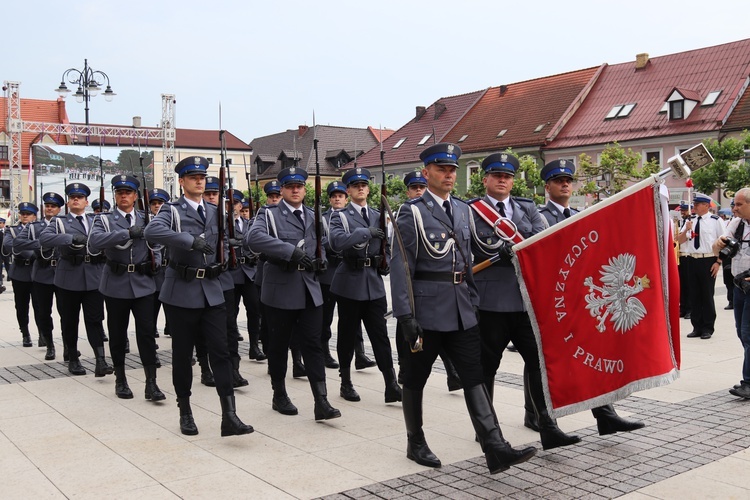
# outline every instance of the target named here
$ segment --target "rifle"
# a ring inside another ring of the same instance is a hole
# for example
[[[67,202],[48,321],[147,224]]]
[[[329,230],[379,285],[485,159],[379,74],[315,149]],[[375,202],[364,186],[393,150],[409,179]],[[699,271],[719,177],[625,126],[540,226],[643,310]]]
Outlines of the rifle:
[[[317,129],[315,123],[315,116],[313,111],[313,118],[314,138],[313,142],[315,155],[315,186],[314,217],[316,242],[314,268],[315,272],[323,272],[326,268],[326,264],[323,260],[322,255],[322,231],[321,208],[321,192],[322,188],[319,167],[319,159],[318,146]]]
[[[389,265],[387,259],[387,250],[388,240],[387,236],[388,232],[387,223],[387,212],[385,202],[387,199],[387,194],[386,177],[384,159],[385,154],[383,149],[382,136],[382,127],[381,125],[380,134],[380,149],[381,169],[382,179],[381,192],[380,215],[379,225],[384,235],[385,235],[381,241],[381,246],[380,250],[381,260],[379,269],[385,273],[388,269]],[[355,148],[355,162],[357,153]],[[390,222],[395,225],[395,220]]]
[[[221,165],[219,169],[219,195],[217,215],[218,223],[218,237],[216,254],[219,263],[223,268],[227,263],[224,256],[224,240],[226,236],[226,227],[227,217],[225,204],[223,200],[224,195],[225,175],[224,165],[225,155],[223,146],[221,146]],[[219,134],[220,144],[223,145],[224,141],[224,131],[219,129]]]
[[[227,201],[230,207],[226,215],[228,238],[232,240],[236,238],[234,219],[234,190],[232,184],[232,180],[229,168],[232,159],[227,158],[225,161],[225,166],[228,180]],[[237,262],[236,248],[229,244],[229,258],[230,256],[229,265],[230,269],[237,269]],[[220,198],[220,204],[222,201]]]
[[[244,170],[248,188],[248,200],[249,206],[250,220],[253,216],[254,212],[252,187],[251,185],[250,174],[247,169],[245,154],[243,156]]]
[[[63,179],[64,183],[64,188],[63,192],[66,193],[65,211],[65,215],[69,214],[68,213],[67,195],[66,190],[67,192],[67,179],[65,178]]]
[[[101,157],[101,142],[100,145],[100,155],[99,159],[100,179],[100,189],[99,198],[101,211],[104,212],[105,191],[104,184],[103,161]]]
[[[146,178],[143,163],[144,159],[142,155],[139,155],[139,161],[143,184],[143,191],[142,196],[139,196],[144,207],[144,232],[151,219],[150,204]],[[157,268],[155,252],[148,245],[151,262],[151,266],[152,272],[156,272]]]

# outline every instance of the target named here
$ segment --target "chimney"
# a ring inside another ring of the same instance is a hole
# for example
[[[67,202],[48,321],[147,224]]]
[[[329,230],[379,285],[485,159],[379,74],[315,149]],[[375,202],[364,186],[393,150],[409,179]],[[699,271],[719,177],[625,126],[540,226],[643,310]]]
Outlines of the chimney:
[[[141,126],[142,121],[140,116],[134,116],[132,119],[132,123],[134,128],[140,128]]]
[[[641,53],[636,55],[636,63],[635,68],[636,70],[640,70],[645,68],[649,62],[649,57],[648,53]]]
[[[499,90],[500,92],[500,96],[503,96],[507,91],[507,85],[501,85]]]
[[[442,113],[446,110],[446,106],[445,104],[441,102],[437,102],[435,105],[435,112],[434,119],[438,119]]]
[[[416,106],[416,116],[415,121],[418,121],[426,112],[426,107],[422,106]]]
[[[299,125],[298,130],[298,134],[301,138],[309,129],[310,128],[306,125]]]

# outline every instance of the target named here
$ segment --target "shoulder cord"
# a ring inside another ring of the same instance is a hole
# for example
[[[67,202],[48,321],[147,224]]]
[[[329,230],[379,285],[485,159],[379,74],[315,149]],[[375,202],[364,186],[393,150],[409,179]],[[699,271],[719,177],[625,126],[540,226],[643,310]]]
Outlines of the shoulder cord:
[[[347,235],[351,235],[350,226],[348,220],[345,215],[343,210],[337,213],[338,214],[342,222],[343,229]],[[358,250],[365,249],[365,254],[369,246],[370,239],[366,243],[355,244],[352,248]],[[333,249],[336,250],[338,249]]]
[[[464,261],[463,272],[466,272],[471,262],[472,261],[468,260],[456,237],[456,234],[453,229],[446,225],[444,222],[437,219],[440,224],[446,229],[448,235],[451,239],[454,244],[452,245],[453,249],[453,269],[455,269],[455,265],[456,261],[455,256],[455,248],[457,248],[462,257]],[[423,226],[422,229],[422,236],[425,237]],[[421,198],[421,201],[426,204],[424,198]],[[429,244],[425,246],[429,249]],[[446,243],[446,250],[448,246]],[[420,216],[420,222],[421,220],[421,214]],[[449,199],[450,202],[450,196]]]
[[[497,242],[493,244],[482,241],[479,237],[476,231],[476,224],[474,219],[473,214],[470,214],[469,221],[470,228],[473,240],[487,253],[492,253],[486,250],[497,251],[505,242],[503,239],[499,238]]]
[[[429,245],[427,236],[424,229],[424,225],[421,213],[416,205],[410,205],[414,219],[416,232],[423,242],[423,246],[428,254],[433,258],[437,260],[445,258],[449,252],[451,252],[452,260],[452,269],[455,269],[456,258],[455,257],[455,240],[453,239],[447,241],[445,246],[442,250],[438,250]],[[418,244],[416,248],[420,248]]]

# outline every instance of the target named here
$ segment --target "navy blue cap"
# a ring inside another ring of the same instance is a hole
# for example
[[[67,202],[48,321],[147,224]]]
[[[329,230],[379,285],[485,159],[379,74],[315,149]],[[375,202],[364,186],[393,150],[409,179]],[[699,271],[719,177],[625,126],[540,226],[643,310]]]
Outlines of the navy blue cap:
[[[520,165],[518,160],[514,155],[507,153],[497,153],[487,156],[483,161],[481,166],[485,173],[506,173],[514,176]]]
[[[688,202],[687,200],[681,200],[679,206],[680,209],[682,210],[686,210],[691,208],[691,206]]]
[[[138,191],[140,185],[140,181],[136,178],[132,176],[124,175],[120,175],[112,177],[111,184],[114,190],[122,189],[126,189],[134,191]]]
[[[35,204],[28,202],[23,202],[19,203],[18,208],[19,212],[24,212],[33,213],[35,216],[38,212],[38,208]]]
[[[0,221],[1,223],[5,223],[6,221],[6,219],[1,217],[0,216]]]
[[[335,192],[340,192],[346,195],[347,194],[345,185],[338,181],[334,180],[328,184],[326,189],[328,196]]]
[[[90,188],[84,184],[80,183],[74,183],[70,184],[67,184],[65,188],[65,193],[68,197],[72,195],[77,195],[87,197],[91,194]]]
[[[702,193],[700,193],[696,192],[693,199],[694,203],[702,202],[706,203],[710,203],[709,204],[713,202],[712,198]]]
[[[289,167],[281,170],[277,176],[278,181],[280,182],[282,186],[289,184],[305,184],[308,177],[307,171],[302,168],[298,167]]]
[[[571,161],[563,159],[559,159],[548,163],[543,167],[540,173],[541,177],[545,182],[552,179],[560,177],[565,177],[573,179],[576,169],[574,163]]]
[[[242,200],[242,208],[248,208],[249,210],[249,202],[248,200],[244,200],[243,202]]]
[[[164,202],[170,202],[170,196],[168,192],[162,189],[155,188],[148,192],[149,201],[156,199],[161,200]]]
[[[205,186],[204,192],[219,192],[219,178],[211,176],[207,176],[205,180],[206,181]]]
[[[412,185],[422,185],[427,186],[427,179],[423,176],[421,172],[415,171],[407,173],[404,177],[404,182],[407,188]]]
[[[184,175],[200,174],[206,175],[209,164],[208,160],[204,157],[198,156],[191,156],[180,161],[175,167],[175,172],[181,177],[186,176]]]
[[[342,177],[342,181],[347,187],[352,184],[357,183],[369,183],[371,176],[371,174],[369,170],[365,168],[358,168],[360,167],[351,169],[344,173]]]
[[[96,210],[100,209],[100,200],[101,199],[97,198],[91,203],[92,210]],[[105,199],[103,203],[103,211],[109,211],[111,208],[110,202]]]
[[[244,195],[241,190],[233,189],[233,197],[236,203],[237,202],[242,202],[244,199]]]
[[[425,166],[431,163],[442,165],[450,165],[458,167],[457,159],[461,156],[462,152],[459,146],[449,143],[439,143],[427,148],[420,153],[420,158],[424,163]]]
[[[64,198],[59,194],[52,192],[48,192],[43,194],[42,199],[44,204],[52,204],[56,205],[60,207],[64,206],[65,202]]]
[[[269,194],[280,194],[280,184],[278,180],[273,180],[266,183],[263,188],[264,192],[268,195]]]

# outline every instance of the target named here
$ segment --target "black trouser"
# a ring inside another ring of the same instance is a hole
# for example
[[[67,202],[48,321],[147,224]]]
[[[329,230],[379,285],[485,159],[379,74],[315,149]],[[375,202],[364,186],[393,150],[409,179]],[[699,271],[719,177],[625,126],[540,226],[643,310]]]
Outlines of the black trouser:
[[[259,292],[258,288],[245,276],[245,282],[235,286],[234,292],[235,294],[235,308],[236,306],[235,318],[239,312],[239,306],[240,300],[242,300],[246,313],[248,335],[251,340],[259,337],[260,327]]]
[[[265,310],[265,306],[260,299],[261,295],[261,286],[256,285],[255,284],[258,298],[258,310],[260,327],[259,328],[259,338],[265,350],[265,347],[268,343],[268,328],[266,314]]]
[[[57,288],[55,292],[61,319],[61,329],[64,342],[68,349],[71,362],[78,359],[77,351],[79,320],[80,312],[83,308],[83,318],[89,344],[96,353],[98,347],[103,347],[102,337],[104,314],[103,297],[98,290],[82,291],[74,291]]]
[[[330,285],[321,283],[320,286],[323,298],[323,315],[322,320],[321,341],[326,343],[331,340],[332,334],[331,325],[333,320],[334,312],[336,305],[336,296],[330,292]]]
[[[190,309],[164,304],[165,313],[170,325],[172,336],[173,364],[173,383],[177,398],[187,397],[191,396],[192,378],[192,360],[193,348],[203,341],[199,337],[203,337],[216,384],[216,390],[219,396],[228,396],[233,395],[232,380],[232,366],[227,345],[226,322],[226,308],[224,304],[213,306],[206,304],[204,308],[198,309]]]
[[[469,329],[449,332],[440,332],[428,330],[423,331],[423,350],[413,354],[408,347],[402,360],[402,374],[405,388],[416,391],[422,391],[430,375],[433,364],[439,353],[444,350],[453,362],[463,384],[468,389],[484,382],[482,368],[479,362],[480,356],[480,343],[479,330],[476,326]]]
[[[723,266],[723,281],[726,287],[727,291],[727,297],[728,305],[733,305],[734,295],[734,278],[731,271],[731,266]]]
[[[158,318],[162,305],[161,301],[159,300],[159,296],[160,292],[157,291],[152,295],[153,299],[153,311],[154,325],[158,325]],[[163,330],[165,334],[169,333],[171,334],[168,323],[165,317],[165,325]]]
[[[293,310],[276,308],[264,303],[263,309],[268,328],[268,343],[264,343],[264,348],[268,358],[268,367],[272,380],[281,380],[285,378],[287,370],[288,351],[291,337],[295,335],[304,361],[307,377],[310,382],[319,382],[325,380],[325,372],[322,349],[320,339],[320,327],[322,319],[322,306],[315,307],[310,296],[307,292],[306,308]]]
[[[714,300],[715,278],[711,276],[711,268],[713,264],[717,260],[716,257],[705,257],[703,258],[688,258],[689,285],[691,312],[691,321],[694,332],[704,334],[713,334],[716,316],[715,304]]]
[[[150,295],[134,299],[124,299],[108,297],[104,298],[107,308],[107,322],[109,333],[110,353],[114,367],[124,366],[127,334],[131,311],[135,320],[136,334],[136,340],[141,361],[144,366],[156,365],[156,355],[155,328],[153,309],[153,297]]]
[[[235,298],[234,288],[223,291],[226,309],[226,321],[227,347],[231,358],[239,359],[238,346],[239,332],[237,322],[237,305]]]
[[[339,311],[337,353],[342,372],[349,369],[353,357],[355,346],[359,341],[356,334],[361,321],[370,340],[379,370],[383,373],[391,373],[393,369],[392,352],[387,329],[386,321],[384,317],[387,310],[387,302],[385,296],[378,299],[363,301],[349,299],[341,296],[337,296],[337,301],[339,305]]]
[[[56,288],[53,284],[45,284],[37,282],[33,282],[31,291],[32,295],[32,304],[34,308],[34,313],[35,323],[40,334],[49,342],[52,338],[52,334],[54,326],[52,315],[52,310],[53,300]],[[58,312],[61,316],[60,308],[58,302]]]
[[[28,282],[11,279],[13,287],[14,300],[17,320],[19,328],[24,332],[28,332],[29,318],[29,305],[31,301],[32,293],[32,282]]]
[[[690,306],[690,294],[689,273],[688,271],[689,265],[688,261],[692,258],[685,256],[680,256],[679,261],[680,296],[680,316],[684,316],[691,311]]]

